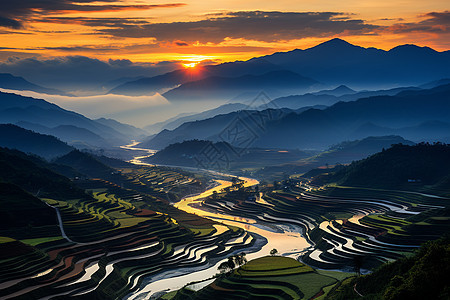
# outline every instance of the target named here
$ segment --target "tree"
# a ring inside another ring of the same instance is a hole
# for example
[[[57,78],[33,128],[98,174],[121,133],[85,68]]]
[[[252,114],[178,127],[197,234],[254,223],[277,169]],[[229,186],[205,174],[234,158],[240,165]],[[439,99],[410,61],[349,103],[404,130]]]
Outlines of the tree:
[[[223,262],[218,266],[218,270],[219,270],[221,274],[228,273],[226,272],[230,271],[230,268],[228,262]]]
[[[360,255],[355,255],[353,258],[353,265],[355,273],[359,276],[361,275],[361,269],[364,261],[364,257]]]
[[[235,263],[234,258],[235,257],[231,256],[227,258],[229,259],[228,260],[227,263],[231,271],[232,270],[235,268]]]
[[[247,261],[246,256],[245,258],[246,254],[242,252],[242,253],[235,255],[234,258],[235,262],[237,266],[240,266],[244,265]]]
[[[270,255],[274,256],[278,254],[278,250],[274,248],[274,250],[273,248],[270,252]]]

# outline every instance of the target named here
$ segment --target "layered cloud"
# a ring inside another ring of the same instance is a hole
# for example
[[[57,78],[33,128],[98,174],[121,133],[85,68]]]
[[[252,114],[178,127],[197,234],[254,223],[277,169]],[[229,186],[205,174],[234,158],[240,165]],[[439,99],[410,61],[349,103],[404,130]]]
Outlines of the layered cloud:
[[[415,33],[419,32],[428,33],[450,33],[450,11],[445,11],[443,12],[431,12],[423,15],[424,20],[418,22],[412,23],[399,23],[389,27],[387,29],[395,33],[409,33],[413,32]]]
[[[201,0],[190,1],[186,4],[176,1],[158,4],[150,0],[24,0],[6,2],[0,11],[0,38],[1,43],[0,60],[11,55],[28,58],[32,55],[44,57],[75,55],[95,57],[105,61],[111,58],[126,58],[133,61],[146,62],[196,60],[212,60],[218,62],[244,60],[278,51],[287,51],[296,48],[304,49],[336,37],[343,38],[352,43],[367,47],[375,47],[387,50],[401,44],[407,43],[429,46],[438,50],[446,50],[450,48],[449,11],[432,11],[417,15],[401,15],[387,10],[385,15],[378,10],[375,19],[351,10],[354,8],[347,1],[343,6],[333,5],[331,11],[320,11],[324,6],[318,6],[318,11],[297,11],[301,5],[297,2],[292,1],[292,11],[222,10],[215,2],[209,6]],[[236,7],[247,9],[252,4],[238,5],[232,0],[223,2],[224,8]],[[147,66],[150,76],[157,73],[159,66]],[[138,70],[135,75],[125,70],[124,76],[140,76],[144,73]],[[263,1],[261,6],[267,9],[268,3]],[[94,79],[102,74],[92,72]],[[0,72],[6,66],[0,64]],[[15,72],[21,76],[25,72]],[[93,62],[94,67],[99,62]],[[61,81],[56,77],[55,82]]]
[[[78,0],[74,1],[70,0],[21,0],[19,1],[2,1],[0,15],[0,26],[18,29],[23,27],[23,23],[33,17],[57,13],[82,12],[110,12],[128,10],[145,10],[159,8],[179,7],[185,5],[184,3],[150,4],[124,4],[120,1],[114,0],[104,0],[100,1],[92,0]]]
[[[120,24],[107,29],[100,30],[100,32],[119,37],[130,37],[137,38],[150,37],[155,38],[159,41],[172,41],[179,40],[187,42],[214,43],[221,43],[225,38],[255,40],[269,42],[339,34],[345,32],[351,32],[355,34],[368,34],[379,27],[375,25],[367,24],[361,19],[351,19],[351,15],[335,12],[276,12],[248,11],[246,12],[231,12],[224,14],[218,14],[210,15],[205,19],[198,21],[185,22],[157,23],[121,26]]]

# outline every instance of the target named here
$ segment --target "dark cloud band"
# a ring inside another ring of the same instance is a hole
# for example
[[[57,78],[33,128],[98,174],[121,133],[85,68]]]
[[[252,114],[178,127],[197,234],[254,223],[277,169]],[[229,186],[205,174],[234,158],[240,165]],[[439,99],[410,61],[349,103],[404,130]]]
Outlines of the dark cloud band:
[[[112,11],[135,10],[145,10],[159,8],[170,8],[183,6],[187,4],[181,3],[153,4],[151,5],[123,5],[117,0],[102,0],[103,4],[97,4],[98,0],[22,0],[18,1],[2,1],[0,13],[0,26],[17,29],[22,28],[24,23],[31,18],[29,16],[46,15],[53,13],[76,12],[99,12]]]
[[[132,37],[136,38],[151,37],[161,41],[169,41],[182,40],[188,42],[212,42],[217,43],[222,41],[226,38],[240,38],[270,42],[275,41],[297,39],[308,37],[326,36],[348,32],[356,34],[363,34],[368,33],[379,27],[375,25],[367,24],[362,20],[352,19],[347,14],[334,12],[272,12],[251,11],[247,12],[233,12],[222,15],[211,15],[206,19],[198,21],[188,22],[158,23],[143,25],[135,25],[104,29],[98,31],[117,37]]]

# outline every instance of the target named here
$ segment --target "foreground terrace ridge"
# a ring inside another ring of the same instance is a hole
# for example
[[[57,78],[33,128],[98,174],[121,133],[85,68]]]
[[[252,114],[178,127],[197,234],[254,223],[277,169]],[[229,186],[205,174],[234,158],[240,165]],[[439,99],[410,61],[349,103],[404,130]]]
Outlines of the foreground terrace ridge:
[[[253,236],[238,228],[225,226],[193,216],[186,215],[181,212],[172,216],[153,211],[146,203],[153,203],[158,200],[153,196],[123,188],[110,182],[102,180],[91,180],[81,183],[92,196],[92,198],[67,200],[43,199],[60,213],[61,226],[67,235],[67,239],[60,237],[49,237],[31,240],[16,241],[12,239],[3,241],[2,248],[18,247],[23,249],[17,256],[0,261],[0,296],[5,299],[16,297],[50,298],[81,297],[116,295],[125,295],[143,288],[155,276],[160,277],[180,268],[205,268],[212,263],[226,257],[243,247],[251,247],[255,241]],[[165,185],[174,172],[163,171],[161,177],[151,177]],[[155,168],[149,168],[150,172],[155,172]]]

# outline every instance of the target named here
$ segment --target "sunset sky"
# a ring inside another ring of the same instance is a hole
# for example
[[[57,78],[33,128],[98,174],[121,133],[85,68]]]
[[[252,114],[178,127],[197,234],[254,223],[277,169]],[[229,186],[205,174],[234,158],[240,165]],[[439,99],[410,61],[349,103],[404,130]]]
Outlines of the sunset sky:
[[[276,1],[236,0],[212,1],[197,0],[189,1],[160,2],[145,0],[127,1],[107,0],[103,1],[83,0],[22,0],[18,1],[2,1],[0,12],[0,61],[12,56],[45,58],[59,56],[86,56],[102,60],[115,59],[126,59],[136,62],[182,61],[186,63],[199,61],[220,62],[248,59],[252,57],[298,48],[304,49],[334,37],[340,37],[352,43],[367,47],[375,47],[387,50],[399,44],[412,43],[441,51],[450,49],[450,15],[448,0],[405,0],[401,1],[383,0],[371,1],[349,0],[337,1],[333,0],[321,1],[312,0],[296,1],[280,0]]]

